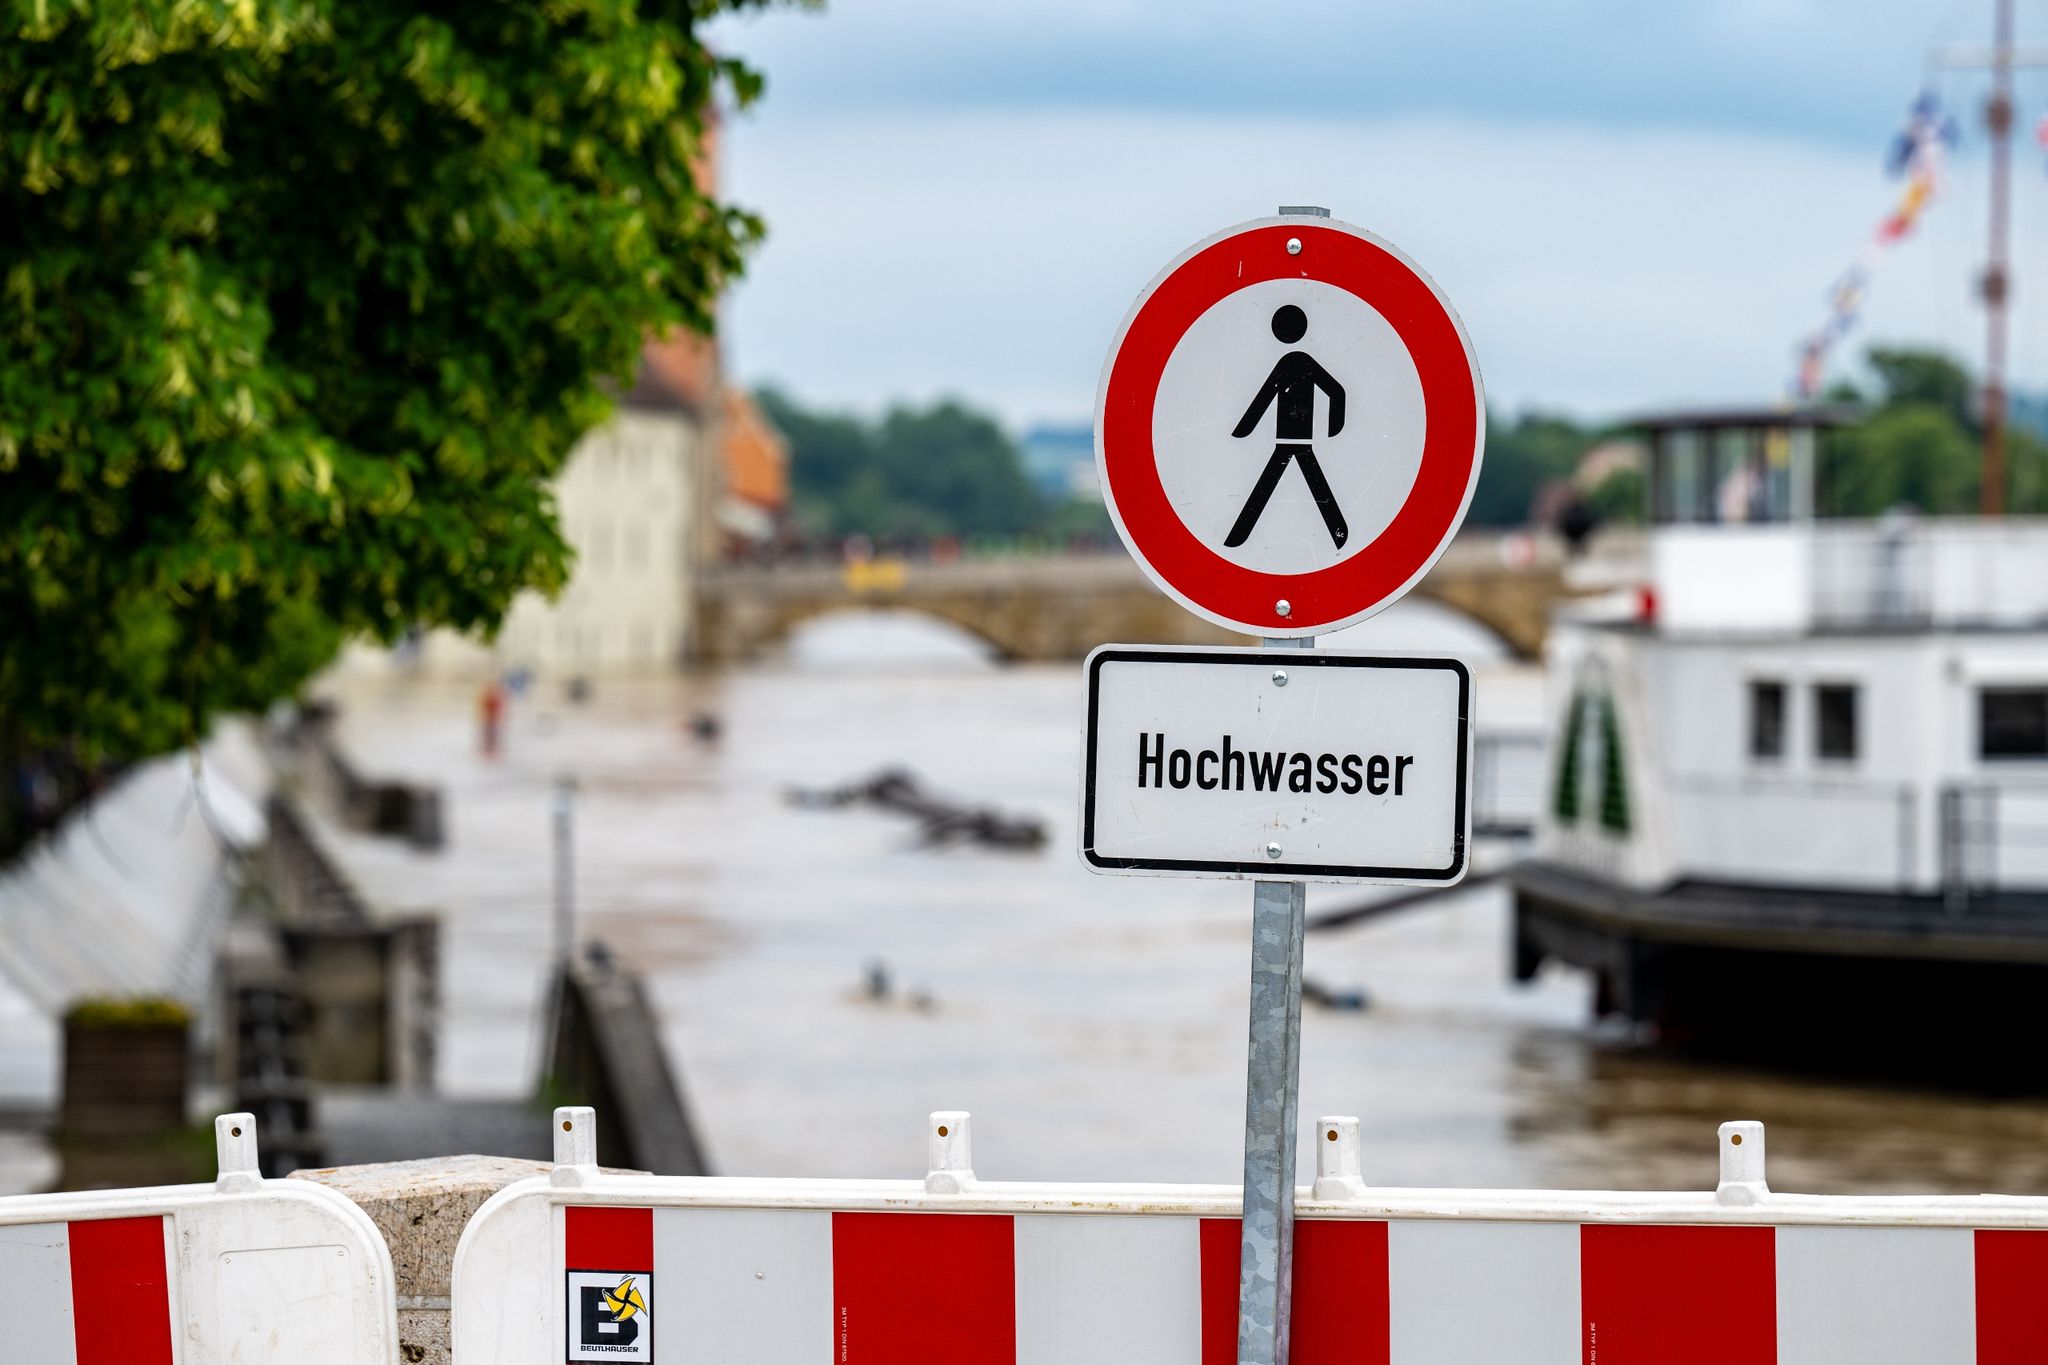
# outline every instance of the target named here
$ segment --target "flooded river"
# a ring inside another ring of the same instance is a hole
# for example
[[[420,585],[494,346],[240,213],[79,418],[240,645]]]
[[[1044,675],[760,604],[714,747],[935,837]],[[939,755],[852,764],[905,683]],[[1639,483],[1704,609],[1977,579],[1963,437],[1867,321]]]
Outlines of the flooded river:
[[[1073,853],[1082,698],[1079,667],[998,667],[936,625],[860,616],[815,623],[777,660],[713,676],[601,682],[582,705],[545,686],[512,704],[501,758],[477,756],[473,685],[433,684],[360,669],[335,679],[344,743],[366,772],[442,783],[450,845],[430,856],[370,838],[333,836],[363,890],[384,906],[444,915],[442,1086],[460,1094],[516,1094],[530,1089],[540,1042],[536,1011],[550,939],[549,788],[559,773],[578,779],[574,852],[580,931],[646,977],[665,1022],[666,1042],[716,1169],[729,1175],[904,1176],[922,1173],[924,1114],[942,1107],[975,1112],[977,1169],[988,1178],[1232,1182],[1240,1172],[1250,889],[1241,883],[1097,877]],[[1751,1117],[1771,1124],[1772,1185],[1789,1191],[2048,1191],[2048,1105],[1883,1090],[1690,1064],[1650,1054],[1588,1024],[1588,982],[1563,970],[1522,988],[1509,981],[1506,893],[1484,885],[1388,920],[1310,936],[1306,975],[1332,990],[1363,989],[1369,1009],[1305,1011],[1301,1112],[1360,1116],[1367,1178],[1389,1184],[1706,1188],[1713,1183],[1716,1122]],[[905,820],[869,809],[800,810],[785,799],[791,787],[835,785],[898,764],[939,790],[1044,818],[1054,837],[1044,851],[922,850]],[[1477,664],[1480,729],[1538,725],[1543,681],[1457,621],[1419,604],[1398,609],[1352,643],[1460,651]],[[1358,889],[1312,887],[1309,911],[1358,902]],[[722,737],[701,742],[686,723],[699,712],[720,718]],[[1481,849],[1481,869],[1515,850]]]

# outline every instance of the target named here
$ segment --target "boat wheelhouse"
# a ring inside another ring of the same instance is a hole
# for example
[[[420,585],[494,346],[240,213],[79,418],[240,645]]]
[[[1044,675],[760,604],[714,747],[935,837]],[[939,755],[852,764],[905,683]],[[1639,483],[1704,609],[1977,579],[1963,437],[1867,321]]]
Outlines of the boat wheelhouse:
[[[1602,1011],[1660,1025],[1672,1037],[1788,1028],[1818,1036],[1908,1001],[1976,1019],[2018,1003],[2017,986],[2048,987],[2048,522],[2026,518],[1922,517],[1903,510],[1875,520],[1829,520],[1815,515],[1826,432],[1856,419],[1852,409],[1819,407],[1678,414],[1641,421],[1649,449],[1647,562],[1642,589],[1627,610],[1566,612],[1549,645],[1556,715],[1551,777],[1533,860],[1516,872],[1516,971],[1526,979],[1553,957],[1593,971]]]

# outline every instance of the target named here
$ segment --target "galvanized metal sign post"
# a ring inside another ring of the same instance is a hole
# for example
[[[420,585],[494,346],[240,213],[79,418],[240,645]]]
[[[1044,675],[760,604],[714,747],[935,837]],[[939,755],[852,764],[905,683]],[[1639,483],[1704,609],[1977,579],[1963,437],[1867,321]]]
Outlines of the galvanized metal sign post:
[[[1290,651],[1314,649],[1317,634],[1364,619],[1407,593],[1449,545],[1476,486],[1484,433],[1484,392],[1464,328],[1430,279],[1390,245],[1313,207],[1282,207],[1278,216],[1230,228],[1186,251],[1139,295],[1112,348],[1099,389],[1095,429],[1104,497],[1126,546],[1160,588],[1205,619],[1264,638],[1265,651],[1170,652],[1117,645],[1091,655],[1081,854],[1097,872],[1255,879],[1237,1353],[1241,1365],[1286,1365],[1289,1344],[1305,880],[1452,883],[1464,876],[1469,829],[1470,678],[1457,660],[1317,659],[1360,669],[1298,669],[1318,684],[1350,674],[1343,704],[1324,706],[1246,690],[1247,664],[1286,687]],[[1372,731],[1393,717],[1396,743]]]

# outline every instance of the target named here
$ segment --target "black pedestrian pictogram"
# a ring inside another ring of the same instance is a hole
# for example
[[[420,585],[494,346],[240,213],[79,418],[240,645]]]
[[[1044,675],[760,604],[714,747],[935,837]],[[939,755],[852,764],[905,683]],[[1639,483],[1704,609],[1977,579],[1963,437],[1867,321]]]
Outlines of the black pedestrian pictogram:
[[[1319,387],[1327,397],[1328,437],[1336,437],[1344,426],[1345,396],[1343,387],[1305,351],[1291,350],[1277,362],[1233,432],[1235,439],[1250,436],[1269,408],[1277,403],[1275,425],[1276,446],[1224,543],[1229,547],[1240,546],[1249,538],[1290,462],[1297,462],[1335,545],[1341,549],[1348,537],[1348,527],[1313,450],[1315,392]],[[1289,303],[1275,310],[1271,324],[1274,337],[1291,346],[1305,334],[1308,319],[1302,309]]]

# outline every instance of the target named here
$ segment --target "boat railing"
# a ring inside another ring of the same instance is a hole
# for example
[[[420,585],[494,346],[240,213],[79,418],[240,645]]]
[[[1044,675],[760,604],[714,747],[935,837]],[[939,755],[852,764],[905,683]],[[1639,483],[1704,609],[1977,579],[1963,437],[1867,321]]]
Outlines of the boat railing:
[[[1901,518],[1882,523],[1819,527],[1813,543],[1812,582],[1814,623],[1820,627],[1885,626],[1904,628],[1929,624],[1934,617],[1933,545],[1912,520]]]
[[[1471,785],[1472,831],[1475,838],[1522,838],[1533,834],[1542,809],[1545,791],[1547,738],[1540,730],[1518,731],[1492,730],[1475,734]]]
[[[1681,865],[1691,875],[1741,882],[1776,881],[1796,885],[1831,886],[1909,894],[1922,888],[1921,826],[1923,805],[1920,788],[1910,783],[1868,781],[1848,776],[1777,774],[1679,774],[1670,778],[1673,824]]]
[[[1825,628],[1897,628],[2008,626],[2035,623],[2048,616],[2048,528],[2039,519],[2017,518],[2000,522],[1892,514],[1873,522],[1823,522],[1815,524],[1812,541],[1811,586],[1814,625]]]
[[[1939,794],[1940,871],[1944,898],[1952,910],[1966,911],[1995,895],[2048,894],[2048,781],[1982,780],[1949,784]]]

